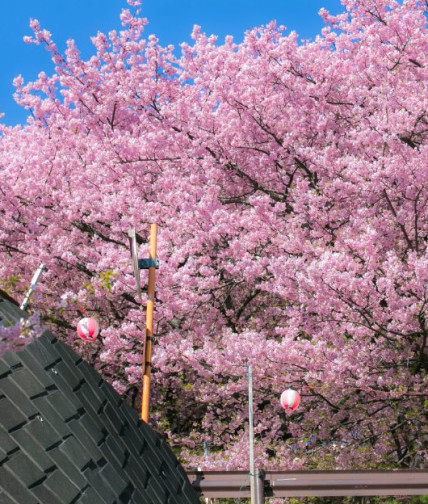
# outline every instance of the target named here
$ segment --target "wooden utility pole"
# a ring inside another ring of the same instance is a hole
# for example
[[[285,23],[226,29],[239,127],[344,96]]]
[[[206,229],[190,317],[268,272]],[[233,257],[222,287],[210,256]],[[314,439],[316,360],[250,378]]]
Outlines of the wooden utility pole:
[[[148,279],[148,294],[146,308],[146,327],[143,361],[142,405],[141,406],[141,419],[147,423],[149,418],[150,388],[151,364],[151,360],[153,337],[153,318],[154,308],[155,286],[155,275],[156,269],[155,265],[157,249],[157,224],[152,224],[150,230],[149,257],[150,265]]]

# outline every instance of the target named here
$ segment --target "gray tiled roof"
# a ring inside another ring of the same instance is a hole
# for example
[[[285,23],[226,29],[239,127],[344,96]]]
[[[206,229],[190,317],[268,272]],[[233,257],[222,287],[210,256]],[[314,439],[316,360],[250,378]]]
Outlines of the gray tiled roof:
[[[75,503],[104,504],[142,503],[147,504],[198,504],[199,500],[184,471],[168,446],[156,432],[138,419],[138,415],[102,378],[95,370],[68,347],[47,332],[19,353],[7,352],[0,359],[0,502],[20,504],[71,504]],[[0,317],[11,323],[22,316],[22,312],[8,301],[0,301]]]
[[[19,309],[19,306],[11,301],[14,301],[8,296],[6,297],[5,293],[0,290],[0,326],[5,326],[12,325],[17,322],[22,318],[28,316],[25,312]]]

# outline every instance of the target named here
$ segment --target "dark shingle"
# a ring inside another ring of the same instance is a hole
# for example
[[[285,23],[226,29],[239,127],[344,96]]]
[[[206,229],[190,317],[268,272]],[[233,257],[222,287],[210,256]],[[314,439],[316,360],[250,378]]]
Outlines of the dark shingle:
[[[0,361],[0,474],[0,504],[59,504],[198,504],[199,500],[170,449],[155,431],[139,420],[138,416],[97,372],[68,347],[55,339],[51,333],[47,332],[19,353],[7,352]],[[8,317],[15,320],[21,314],[15,305]],[[6,310],[8,301],[1,301],[0,318]]]

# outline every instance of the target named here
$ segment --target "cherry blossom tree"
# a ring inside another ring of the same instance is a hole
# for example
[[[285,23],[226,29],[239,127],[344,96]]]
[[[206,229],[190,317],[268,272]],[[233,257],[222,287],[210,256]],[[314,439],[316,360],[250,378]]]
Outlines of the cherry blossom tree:
[[[128,228],[135,228],[145,238],[151,221],[160,225],[152,406],[152,424],[167,435],[188,466],[231,469],[248,467],[246,364],[252,364],[255,378],[256,463],[266,468],[325,468],[416,467],[426,460],[427,383],[428,175],[428,57],[427,4],[419,0],[343,0],[344,13],[336,16],[320,10],[326,26],[315,40],[300,43],[297,34],[273,23],[247,32],[242,43],[207,36],[196,25],[192,44],[181,44],[181,54],[142,34],[146,23],[135,0],[121,15],[123,30],[94,36],[94,56],[84,61],[71,39],[62,55],[48,33],[32,20],[33,36],[26,41],[46,46],[56,67],[51,76],[41,73],[34,83],[16,77],[16,100],[31,113],[26,126],[2,127],[0,146],[1,201],[0,274],[4,287],[14,279],[11,294],[21,296],[40,261],[48,268],[31,303],[62,339],[77,348],[134,406],[139,404],[144,311],[136,298],[127,238]],[[82,315],[98,317],[102,336],[91,346],[76,340],[75,325]],[[303,394],[299,412],[286,417],[279,407],[279,394],[290,385]]]

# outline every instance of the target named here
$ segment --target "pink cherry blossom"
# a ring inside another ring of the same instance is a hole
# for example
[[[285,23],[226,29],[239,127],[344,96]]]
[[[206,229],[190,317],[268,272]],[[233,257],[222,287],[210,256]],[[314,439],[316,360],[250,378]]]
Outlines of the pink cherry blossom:
[[[415,467],[426,462],[427,341],[428,211],[428,69],[426,4],[415,0],[343,0],[345,12],[335,17],[321,10],[326,26],[315,40],[300,43],[298,35],[272,23],[247,31],[242,43],[205,36],[203,29],[195,25],[192,45],[182,43],[180,56],[153,36],[144,39],[145,19],[127,9],[122,13],[123,31],[93,36],[94,54],[85,61],[71,40],[64,55],[35,20],[32,41],[49,49],[55,67],[51,76],[42,73],[34,83],[15,79],[17,101],[30,112],[27,125],[3,128],[0,140],[1,180],[0,279],[20,298],[41,261],[48,267],[31,306],[53,325],[55,333],[94,365],[136,408],[140,400],[141,356],[145,317],[137,299],[127,238],[130,227],[147,239],[151,221],[159,223],[159,270],[157,275],[151,423],[167,435],[188,467],[233,469],[248,468],[246,363],[252,364],[254,373],[257,464],[265,469]],[[75,326],[82,315],[100,320],[101,335],[91,346],[76,339]],[[279,394],[288,387],[298,391],[302,399],[298,411],[287,418],[278,403]],[[139,256],[148,256],[147,245],[142,245]]]

